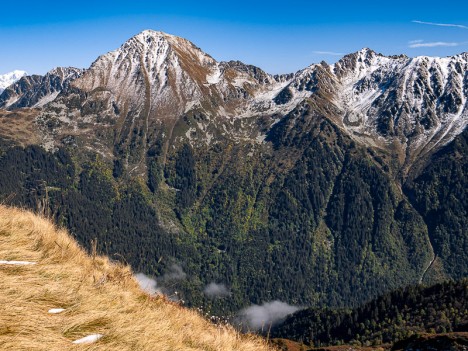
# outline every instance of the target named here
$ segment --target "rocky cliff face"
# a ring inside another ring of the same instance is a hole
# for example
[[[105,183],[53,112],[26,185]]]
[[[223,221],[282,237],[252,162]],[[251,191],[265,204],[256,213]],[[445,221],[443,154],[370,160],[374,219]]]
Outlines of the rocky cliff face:
[[[13,110],[13,109],[29,107],[35,108],[42,107],[56,98],[60,92],[68,87],[70,82],[80,76],[83,70],[72,68],[64,68],[60,67],[52,70],[44,76],[35,75],[23,77],[10,86],[6,88],[0,97],[0,108]]]
[[[395,142],[405,154],[405,162],[410,163],[436,147],[447,143],[466,128],[468,113],[466,103],[468,76],[468,54],[463,54],[446,58],[419,57],[412,59],[403,56],[395,57],[385,57],[365,48],[357,53],[346,56],[335,65],[333,70],[341,85],[338,95],[338,105],[343,109],[342,120],[346,130],[358,140],[369,144],[371,139],[376,145],[384,146]]]

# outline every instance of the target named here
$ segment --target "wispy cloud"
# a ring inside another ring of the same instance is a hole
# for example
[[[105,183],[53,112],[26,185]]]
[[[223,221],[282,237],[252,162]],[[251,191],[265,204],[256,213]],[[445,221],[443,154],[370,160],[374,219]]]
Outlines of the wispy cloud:
[[[135,276],[142,290],[146,292],[151,295],[162,293],[157,287],[157,283],[155,279],[150,278],[150,277],[142,273],[136,273]]]
[[[462,45],[464,43],[452,42],[441,42],[443,41],[435,42],[427,42],[417,41],[415,42],[409,42],[409,48],[413,48],[430,47],[454,47]]]
[[[286,316],[295,312],[301,308],[299,307],[290,305],[280,301],[271,301],[273,302],[268,302],[261,305],[252,305],[240,311],[237,316],[235,322],[243,329],[247,331],[254,330],[258,330],[264,328],[268,328],[285,318]]]
[[[429,22],[417,20],[413,20],[412,22],[414,23],[428,25],[444,27],[452,27],[464,29],[468,29],[468,26],[457,24],[445,23],[441,23]]]
[[[183,270],[181,266],[175,263],[168,267],[168,268],[164,275],[158,277],[157,280],[142,273],[136,273],[135,276],[142,290],[146,292],[151,295],[160,294],[167,295],[168,298],[175,301],[179,301],[178,292],[174,289],[177,282],[186,279],[187,275]]]
[[[337,56],[341,56],[345,55],[343,53],[328,51],[313,51],[314,54],[326,55]]]
[[[230,296],[230,292],[227,287],[223,284],[220,284],[213,282],[209,284],[204,288],[204,294],[212,298],[218,298]]]
[[[422,40],[418,39],[420,40],[413,40],[409,41],[409,44],[414,44],[421,43],[424,41]]]

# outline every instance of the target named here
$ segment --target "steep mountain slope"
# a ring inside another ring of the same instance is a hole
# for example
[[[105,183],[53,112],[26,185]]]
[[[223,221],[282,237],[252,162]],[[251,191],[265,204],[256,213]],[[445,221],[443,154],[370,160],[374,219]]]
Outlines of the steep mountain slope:
[[[14,71],[6,74],[0,75],[0,94],[10,85],[12,84],[27,74],[25,71],[16,70]]]
[[[2,156],[0,160],[0,198],[13,204],[47,208],[59,223],[68,227],[84,246],[97,237],[99,250],[123,258],[135,268],[160,277],[176,263],[187,273],[186,279],[171,283],[191,305],[202,305],[218,313],[233,312],[251,303],[278,300],[301,305],[354,306],[388,290],[411,284],[466,276],[466,204],[462,192],[450,191],[451,187],[466,188],[466,168],[464,163],[465,143],[467,80],[467,54],[444,59],[430,58],[385,57],[367,49],[344,57],[334,65],[323,63],[310,66],[294,74],[272,76],[255,67],[235,61],[217,62],[187,40],[159,32],[143,31],[116,50],[98,58],[91,67],[54,89],[55,97],[39,108],[2,112],[0,129]],[[26,107],[38,106],[37,92],[52,92],[44,78],[30,90],[17,87],[11,101],[23,101]],[[212,282],[224,284],[231,294],[214,298],[202,292]],[[30,137],[9,135],[6,128],[21,125]],[[448,175],[441,165],[449,161],[454,172]],[[10,101],[12,91],[1,94],[0,101]],[[432,222],[435,215],[454,220]]]
[[[454,278],[459,279],[468,276],[468,267],[465,263],[465,255],[468,250],[468,218],[467,214],[468,206],[468,196],[467,192],[468,186],[467,178],[468,168],[468,130],[466,130],[454,140],[454,141],[434,154],[430,163],[421,173],[405,183],[404,189],[417,211],[422,215],[427,226],[429,235],[437,257],[434,257],[433,265],[437,265],[443,262],[445,272]]]
[[[1,206],[0,211],[0,303],[0,342],[3,350],[68,350],[74,348],[100,350],[272,350],[265,342],[256,337],[239,335],[231,327],[223,325],[216,326],[204,319],[197,313],[170,302],[161,296],[151,297],[141,290],[128,267],[111,261],[107,257],[86,254],[66,232],[57,230],[50,222],[31,213]],[[101,335],[93,345],[75,345],[76,341],[90,335]]]
[[[334,71],[342,83],[340,102],[345,111],[343,121],[348,131],[364,142],[370,137],[378,143],[377,139],[382,139],[387,143],[396,143],[406,155],[405,162],[408,166],[436,146],[445,144],[465,129],[468,113],[466,103],[468,76],[468,53],[446,58],[419,57],[412,59],[403,56],[397,57],[385,57],[365,48],[358,53],[346,56],[335,65]]]

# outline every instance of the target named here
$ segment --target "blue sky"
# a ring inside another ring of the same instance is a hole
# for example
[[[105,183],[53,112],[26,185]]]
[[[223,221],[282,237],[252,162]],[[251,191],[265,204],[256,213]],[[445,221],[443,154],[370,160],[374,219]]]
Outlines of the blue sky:
[[[0,75],[18,68],[33,73],[42,74],[57,66],[87,67],[100,55],[117,48],[130,37],[145,29],[159,30],[187,38],[218,60],[237,60],[256,65],[271,73],[288,73],[320,61],[335,62],[343,54],[356,51],[366,46],[387,55],[395,54],[445,56],[468,51],[468,1],[407,1],[396,0],[384,2],[374,1],[301,1],[295,0],[273,1],[168,1],[127,0],[37,1],[26,0],[19,2],[10,1],[1,3],[0,26]]]

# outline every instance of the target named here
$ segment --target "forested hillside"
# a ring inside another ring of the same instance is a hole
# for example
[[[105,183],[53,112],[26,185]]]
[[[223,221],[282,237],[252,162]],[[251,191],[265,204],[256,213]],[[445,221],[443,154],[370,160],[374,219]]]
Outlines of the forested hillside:
[[[459,191],[464,191],[466,164],[454,161],[466,152],[465,133],[437,154],[435,162],[404,188],[409,197],[400,192],[389,155],[367,149],[354,142],[329,121],[310,112],[292,113],[274,127],[268,137],[272,144],[249,156],[250,149],[242,145],[214,146],[209,149],[198,149],[186,144],[170,153],[164,166],[156,147],[147,157],[149,166],[147,178],[132,177],[98,155],[66,148],[50,153],[37,146],[5,148],[0,159],[0,193],[3,202],[49,212],[59,224],[66,226],[85,247],[96,238],[100,251],[131,264],[135,270],[160,277],[175,263],[187,273],[186,279],[173,281],[169,285],[171,291],[180,290],[189,305],[202,305],[217,313],[229,313],[249,304],[278,299],[299,305],[334,306],[355,306],[386,291],[423,280],[430,282],[449,276],[463,277],[465,234],[464,198]],[[211,282],[224,283],[229,289],[231,296],[214,299],[203,294],[203,288]],[[437,206],[437,227],[431,226],[434,210],[422,206]],[[461,256],[457,263],[446,251],[451,248]],[[424,274],[434,256],[431,241],[438,258]],[[303,126],[293,133],[288,123]],[[433,201],[434,196],[446,196],[451,202],[443,199]],[[446,214],[457,217],[452,221],[445,221]],[[440,228],[452,231],[447,235],[441,235]]]
[[[451,143],[434,155],[426,169],[413,180],[406,183],[405,192],[417,211],[422,215],[427,226],[429,235],[435,252],[440,259],[436,264],[443,262],[444,272],[455,279],[466,277],[468,273],[468,262],[465,257],[468,250],[468,196],[467,192],[468,186],[468,130],[466,130]]]
[[[456,331],[468,331],[468,280],[464,279],[460,281],[442,283],[430,287],[416,286],[398,290],[375,299],[353,310],[307,309],[298,312],[292,315],[272,330],[271,336],[290,339],[303,342],[309,345],[318,347],[323,346],[348,344],[362,346],[373,346],[394,343],[414,335],[425,333],[446,333]]]

